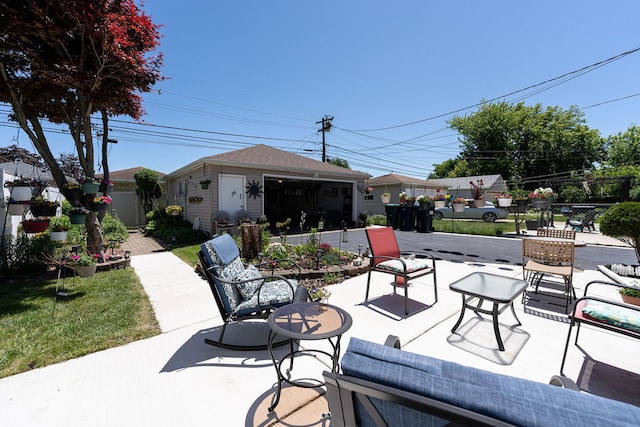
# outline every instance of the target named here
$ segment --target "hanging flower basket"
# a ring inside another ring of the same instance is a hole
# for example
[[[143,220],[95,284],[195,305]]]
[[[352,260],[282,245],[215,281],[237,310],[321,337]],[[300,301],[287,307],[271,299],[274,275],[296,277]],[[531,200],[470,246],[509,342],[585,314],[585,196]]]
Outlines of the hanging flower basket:
[[[106,211],[108,205],[106,203],[92,202],[91,201],[90,206],[91,210],[94,212],[101,212]]]
[[[30,206],[30,210],[34,217],[47,217],[56,216],[57,206],[34,205],[33,204]]]
[[[498,198],[498,206],[501,207],[507,207],[511,206],[512,202],[512,199],[510,198]]]
[[[381,196],[381,201],[383,204],[387,204],[391,202],[390,201],[391,198],[389,194],[384,194],[382,195]]]
[[[32,188],[29,186],[15,186],[11,188],[10,193],[11,198],[17,202],[27,202],[31,200],[32,196]]]
[[[65,241],[67,238],[68,231],[50,231],[49,236],[51,241]]]
[[[80,224],[84,225],[85,224],[87,215],[85,214],[72,214],[69,216],[71,224]]]
[[[434,200],[435,208],[444,208],[445,206],[445,201],[443,200],[436,200],[435,202]]]
[[[88,194],[95,194],[98,192],[99,188],[99,184],[94,182],[84,182],[86,183],[82,183],[82,189],[83,193]]]
[[[452,203],[453,211],[456,212],[464,212],[465,208],[465,204],[463,203]]]
[[[44,232],[49,226],[50,221],[47,217],[47,219],[37,220],[29,220],[21,222],[23,229],[26,233],[37,233]]]
[[[547,199],[532,199],[532,204],[534,208],[539,209],[545,209],[547,206]]]

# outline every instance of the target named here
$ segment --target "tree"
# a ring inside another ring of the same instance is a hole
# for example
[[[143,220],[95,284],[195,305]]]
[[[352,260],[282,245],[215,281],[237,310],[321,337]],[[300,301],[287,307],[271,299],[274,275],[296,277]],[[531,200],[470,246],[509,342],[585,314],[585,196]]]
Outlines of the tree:
[[[158,173],[149,169],[141,169],[134,174],[134,178],[137,186],[136,191],[145,212],[145,214],[149,212],[153,209],[153,200],[159,198],[162,194],[162,189],[158,182]]]
[[[75,177],[81,169],[81,165],[77,155],[73,153],[59,153],[58,161],[63,172],[67,177]]]
[[[609,136],[606,141],[606,166],[615,167],[630,165],[638,165],[640,158],[640,127],[631,124],[625,132],[620,132],[615,135]]]
[[[131,0],[27,0],[17,1],[1,0],[0,5],[0,102],[10,103],[12,110],[10,119],[16,121],[29,138],[48,166],[55,181],[66,196],[66,179],[63,169],[51,152],[42,123],[46,121],[66,127],[73,141],[83,176],[95,178],[95,149],[100,149],[104,179],[109,180],[108,152],[107,147],[109,135],[108,120],[110,116],[125,115],[137,119],[143,114],[140,93],[150,91],[154,83],[160,78],[161,54],[150,55],[159,43],[158,26]],[[102,253],[101,216],[91,213],[87,220],[87,247],[93,253]],[[99,129],[99,137],[95,148],[93,133]]]
[[[565,111],[558,107],[526,106],[522,103],[515,104],[503,103],[483,103],[478,111],[466,117],[455,117],[449,121],[449,125],[461,135],[462,150],[459,157],[467,161],[470,175],[500,174],[507,180],[520,178],[529,179],[530,187],[538,186],[548,177],[573,171],[591,168],[595,162],[602,160],[604,143],[597,130],[590,129],[586,126],[583,113],[574,106]]]
[[[603,213],[600,219],[600,231],[605,235],[615,237],[630,245],[634,248],[639,264],[640,262],[640,202],[624,202],[613,206]]]
[[[348,169],[350,169],[350,167],[347,160],[336,157],[337,158],[329,158],[327,159],[327,163],[328,163],[338,166]]]
[[[38,155],[18,146],[14,144],[7,147],[0,147],[0,162],[12,162],[18,159],[27,164],[33,165],[41,168],[44,164],[42,158]]]

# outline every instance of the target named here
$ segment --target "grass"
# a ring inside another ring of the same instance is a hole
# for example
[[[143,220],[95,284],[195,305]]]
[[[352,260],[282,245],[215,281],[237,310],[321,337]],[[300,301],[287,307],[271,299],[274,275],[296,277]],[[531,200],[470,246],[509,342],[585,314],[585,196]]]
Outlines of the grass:
[[[97,273],[91,278],[67,278],[64,283],[68,296],[55,298],[56,280],[46,279],[23,280],[6,283],[0,286],[0,378],[63,361],[159,334],[160,330],[149,300],[132,268]]]
[[[195,266],[198,260],[197,253],[200,249],[200,243],[196,244],[170,249],[172,253],[177,256],[190,266]]]

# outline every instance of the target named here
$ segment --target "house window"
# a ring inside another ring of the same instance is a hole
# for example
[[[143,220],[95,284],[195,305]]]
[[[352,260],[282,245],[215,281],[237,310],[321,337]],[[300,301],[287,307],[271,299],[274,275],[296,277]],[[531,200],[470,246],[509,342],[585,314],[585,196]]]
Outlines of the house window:
[[[374,195],[372,194],[365,194],[364,196],[364,200],[366,201],[370,201],[374,200]]]

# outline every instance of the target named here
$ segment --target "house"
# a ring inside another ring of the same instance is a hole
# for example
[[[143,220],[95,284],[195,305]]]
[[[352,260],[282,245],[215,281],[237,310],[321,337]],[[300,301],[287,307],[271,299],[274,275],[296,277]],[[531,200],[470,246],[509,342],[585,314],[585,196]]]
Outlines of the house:
[[[404,191],[409,196],[417,197],[423,195],[434,196],[439,188],[445,194],[448,186],[438,180],[424,180],[400,175],[392,173],[368,179],[365,183],[365,188],[369,187],[373,190],[365,196],[365,211],[371,215],[380,214],[385,214],[385,204],[382,203],[380,198],[383,193],[389,193],[391,197],[390,203],[395,204],[399,203],[399,194]]]
[[[143,226],[146,222],[144,210],[137,195],[136,190],[137,186],[134,177],[137,172],[145,168],[141,166],[109,172],[109,181],[114,185],[110,193],[112,198],[112,202],[109,208],[109,212],[112,216],[116,216],[127,226]],[[158,208],[166,207],[166,196],[157,200]],[[163,177],[167,174],[157,171],[160,184],[163,187]],[[103,178],[100,174],[97,178]]]
[[[452,197],[460,197],[468,199],[472,199],[471,190],[471,182],[477,184],[480,180],[482,183],[482,187],[485,200],[493,201],[495,196],[499,193],[506,190],[506,183],[500,174],[495,175],[489,175],[473,176],[453,178],[448,178],[438,179],[438,182],[440,182],[447,186]]]
[[[233,221],[241,214],[256,219],[264,215],[272,225],[291,219],[291,229],[300,230],[301,212],[305,212],[305,228],[317,226],[321,218],[327,227],[339,227],[344,220],[349,226],[355,223],[358,213],[364,211],[364,180],[370,176],[365,173],[318,161],[261,144],[199,159],[164,176],[168,203],[181,205],[184,209],[183,216],[209,233],[214,232],[213,216],[220,211],[226,212]]]

